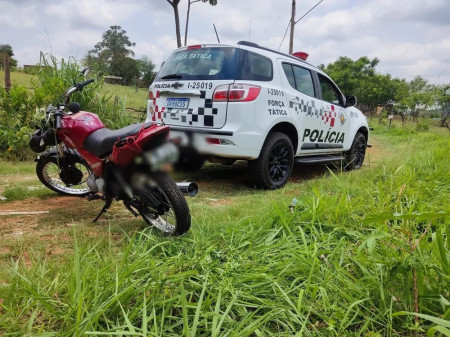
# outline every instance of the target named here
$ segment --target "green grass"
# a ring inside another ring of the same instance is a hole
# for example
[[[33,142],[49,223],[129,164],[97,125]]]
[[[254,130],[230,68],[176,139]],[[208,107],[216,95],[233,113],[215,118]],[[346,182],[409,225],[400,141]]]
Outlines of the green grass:
[[[20,86],[31,87],[31,81],[33,77],[32,75],[21,72],[18,72],[14,71],[10,73],[11,83],[15,84]],[[4,71],[0,69],[0,86],[4,86]]]
[[[243,167],[223,168],[214,164],[187,178],[203,176],[204,188],[197,197],[189,200],[193,221],[193,229],[183,238],[166,238],[150,229],[143,229],[142,221],[123,218],[123,208],[114,208],[99,225],[93,227],[88,223],[95,212],[90,204],[81,210],[65,205],[38,220],[39,225],[62,234],[53,234],[67,253],[56,257],[48,254],[44,246],[28,238],[8,243],[13,261],[2,263],[0,298],[4,300],[0,312],[0,332],[10,335],[80,336],[84,335],[145,336],[424,336],[428,329],[446,329],[450,314],[449,259],[450,230],[448,199],[450,193],[449,150],[450,140],[448,132],[419,132],[394,128],[377,127],[373,133],[376,143],[386,146],[393,156],[354,172],[321,169],[316,176],[301,175],[302,167],[296,168],[296,181],[277,191],[260,191],[251,189],[239,179],[233,182],[232,177],[244,173]],[[401,313],[414,311],[414,288],[418,289],[421,318],[417,325],[413,316]],[[294,197],[298,200],[293,213],[287,208]],[[413,283],[413,271],[418,283]]]
[[[124,106],[128,108],[133,108],[139,110],[145,110],[147,105],[148,95],[148,89],[144,88],[140,88],[136,91],[134,87],[128,86],[117,85],[109,84],[105,84],[102,89],[100,94],[110,96],[113,101],[116,97],[123,102]],[[33,78],[33,75],[28,74],[21,72],[11,72],[11,80],[12,84],[15,84],[29,88],[31,88],[31,82]],[[4,86],[4,71],[0,70],[0,86]]]

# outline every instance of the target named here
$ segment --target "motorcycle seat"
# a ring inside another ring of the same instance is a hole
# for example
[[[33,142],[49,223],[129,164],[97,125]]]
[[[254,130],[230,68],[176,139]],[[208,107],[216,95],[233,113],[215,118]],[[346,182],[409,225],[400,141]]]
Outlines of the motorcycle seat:
[[[105,128],[99,129],[90,134],[85,140],[83,144],[85,149],[94,155],[98,157],[102,157],[112,152],[113,146],[116,142],[125,138],[136,134],[142,129],[143,125],[141,122],[137,124],[133,124],[123,128],[116,130],[112,130]],[[146,129],[152,125],[152,122],[144,123],[144,128]]]

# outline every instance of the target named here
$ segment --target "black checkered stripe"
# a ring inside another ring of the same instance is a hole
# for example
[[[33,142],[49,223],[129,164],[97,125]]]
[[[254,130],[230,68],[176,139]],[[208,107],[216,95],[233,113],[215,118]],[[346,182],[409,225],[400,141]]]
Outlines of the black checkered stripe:
[[[316,116],[316,118],[318,118],[322,116],[324,116],[325,112],[323,107],[318,108],[315,106],[315,102],[314,100],[310,100],[306,101],[297,97],[295,98],[298,103],[296,102],[290,101],[290,108],[295,110],[297,113],[302,112],[306,112],[306,116]]]
[[[214,118],[218,113],[218,109],[213,107],[213,103],[212,99],[206,99],[206,91],[200,91],[200,99],[203,100],[196,109],[190,108],[187,113],[184,109],[168,108],[163,113],[163,118],[169,118],[173,120],[178,120],[188,125],[211,127],[215,126],[214,125]]]

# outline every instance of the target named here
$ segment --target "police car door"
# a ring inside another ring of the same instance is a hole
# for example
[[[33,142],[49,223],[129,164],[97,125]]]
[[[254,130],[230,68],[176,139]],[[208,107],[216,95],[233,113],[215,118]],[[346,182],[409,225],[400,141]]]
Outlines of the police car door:
[[[317,152],[319,142],[323,140],[323,135],[325,128],[324,122],[321,117],[324,113],[323,105],[321,100],[317,98],[319,91],[313,80],[314,74],[310,69],[286,61],[282,61],[282,66],[285,76],[282,76],[283,80],[283,86],[285,90],[288,102],[288,106],[292,116],[296,121],[299,132],[299,143],[298,152],[307,153],[312,151]]]
[[[344,142],[346,139],[349,125],[348,120],[348,113],[345,104],[344,97],[335,84],[328,78],[316,72],[316,80],[319,82],[320,96],[322,100],[323,115],[321,116],[321,120],[325,128],[322,135],[323,144],[321,146],[329,152],[335,152],[342,151]]]

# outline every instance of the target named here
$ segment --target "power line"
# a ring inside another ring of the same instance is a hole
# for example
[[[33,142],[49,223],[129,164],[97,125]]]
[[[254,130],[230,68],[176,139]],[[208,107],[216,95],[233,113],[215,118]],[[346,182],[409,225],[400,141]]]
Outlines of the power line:
[[[288,24],[282,40],[278,49],[279,51],[282,45],[282,42],[283,44],[285,38],[290,25],[290,19]]]
[[[295,24],[297,23],[309,13],[315,8],[322,2],[325,0],[321,0],[307,12],[301,17],[296,21],[295,20]]]
[[[309,10],[301,17],[296,21],[295,20],[295,24],[296,24],[308,14],[322,2],[325,0],[321,0]],[[282,40],[278,49],[279,51],[285,38],[290,25],[290,19],[288,24]]]

